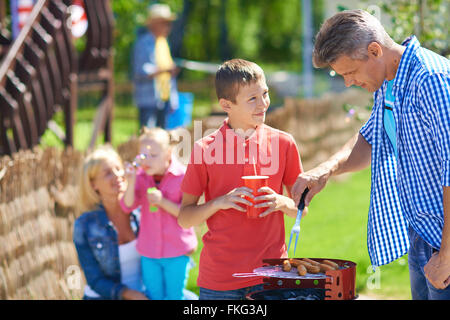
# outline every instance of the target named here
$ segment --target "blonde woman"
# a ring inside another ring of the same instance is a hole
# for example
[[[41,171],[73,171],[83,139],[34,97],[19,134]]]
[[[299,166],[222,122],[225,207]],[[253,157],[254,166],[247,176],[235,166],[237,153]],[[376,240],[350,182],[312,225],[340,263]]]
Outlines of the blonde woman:
[[[127,214],[123,212],[119,204],[119,197],[126,189],[123,164],[118,154],[110,146],[104,146],[97,149],[87,156],[84,162],[80,186],[80,204],[84,213],[75,221],[73,239],[77,251],[80,264],[84,272],[87,283],[83,299],[89,300],[98,299],[148,300],[143,292],[140,264],[140,256],[136,250],[136,237],[139,226],[139,215],[134,212]]]

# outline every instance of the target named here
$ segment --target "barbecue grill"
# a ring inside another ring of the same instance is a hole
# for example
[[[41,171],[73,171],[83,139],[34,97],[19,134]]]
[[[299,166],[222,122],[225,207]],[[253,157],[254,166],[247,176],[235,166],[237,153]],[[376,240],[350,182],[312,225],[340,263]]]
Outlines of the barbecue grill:
[[[292,299],[302,297],[306,299],[341,300],[351,300],[357,297],[355,288],[356,280],[356,263],[346,260],[322,258],[309,258],[320,263],[324,260],[329,260],[334,262],[339,265],[339,269],[317,274],[308,274],[300,277],[297,273],[281,271],[281,266],[286,259],[263,259],[263,267],[255,269],[252,273],[237,273],[233,276],[241,277],[262,276],[264,284],[264,290],[252,292],[247,295],[247,300],[279,299],[277,300]],[[303,258],[294,258],[298,260]]]

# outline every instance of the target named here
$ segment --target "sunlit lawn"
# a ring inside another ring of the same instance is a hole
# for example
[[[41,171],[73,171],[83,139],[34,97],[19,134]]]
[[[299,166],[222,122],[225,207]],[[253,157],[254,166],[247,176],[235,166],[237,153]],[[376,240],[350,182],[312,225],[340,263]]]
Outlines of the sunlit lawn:
[[[138,130],[138,121],[137,123],[138,109],[131,106],[115,106],[114,111],[114,118],[112,126],[112,145],[117,146],[125,142],[133,135],[137,134]],[[74,147],[79,150],[86,150],[89,145],[93,131],[93,120],[95,117],[96,109],[92,107],[88,107],[86,108],[78,109],[76,113],[76,121],[74,129]],[[62,142],[58,140],[58,139],[52,131],[47,130],[41,140],[42,141],[41,146],[62,146]],[[57,113],[53,119],[61,126],[63,126],[63,117],[62,113]],[[97,139],[97,144],[101,144],[103,140],[103,135],[100,135]]]

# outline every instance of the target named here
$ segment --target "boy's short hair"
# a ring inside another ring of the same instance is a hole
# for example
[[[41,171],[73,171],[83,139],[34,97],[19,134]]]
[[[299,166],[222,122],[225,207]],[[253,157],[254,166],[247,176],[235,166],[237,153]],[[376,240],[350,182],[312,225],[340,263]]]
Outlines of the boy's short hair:
[[[232,102],[235,103],[235,99],[239,91],[239,87],[243,85],[247,85],[250,83],[265,79],[264,73],[261,67],[256,64],[256,63],[241,59],[233,59],[225,62],[221,65],[216,73],[215,83],[216,93],[219,100],[223,98]]]

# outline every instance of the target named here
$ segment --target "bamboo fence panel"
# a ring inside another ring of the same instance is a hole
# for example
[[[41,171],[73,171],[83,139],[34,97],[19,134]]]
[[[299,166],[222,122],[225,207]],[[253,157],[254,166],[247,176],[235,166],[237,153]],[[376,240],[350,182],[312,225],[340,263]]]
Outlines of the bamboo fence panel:
[[[76,252],[72,240],[73,223],[77,215],[76,208],[78,180],[83,157],[82,153],[73,149],[59,150],[55,148],[41,149],[37,147],[32,150],[23,151],[0,158],[0,299],[80,299],[84,285],[82,282],[78,288],[69,288],[66,279],[67,269],[71,266],[79,266]]]

